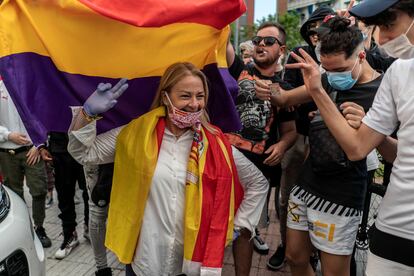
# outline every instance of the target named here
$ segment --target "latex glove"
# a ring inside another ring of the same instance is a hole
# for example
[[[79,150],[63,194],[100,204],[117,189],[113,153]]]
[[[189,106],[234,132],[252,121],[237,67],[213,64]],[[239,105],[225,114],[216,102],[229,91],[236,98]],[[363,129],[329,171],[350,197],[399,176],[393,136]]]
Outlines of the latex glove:
[[[83,108],[87,115],[92,116],[92,117],[105,112],[112,108],[117,102],[117,100],[128,87],[127,80],[128,79],[122,78],[116,85],[112,87],[111,83],[100,83],[97,88],[88,99],[84,102]]]

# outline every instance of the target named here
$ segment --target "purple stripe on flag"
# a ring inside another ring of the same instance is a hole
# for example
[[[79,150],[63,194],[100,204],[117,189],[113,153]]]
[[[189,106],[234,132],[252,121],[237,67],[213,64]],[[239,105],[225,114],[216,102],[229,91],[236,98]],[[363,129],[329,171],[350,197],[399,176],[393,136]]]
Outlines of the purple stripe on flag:
[[[32,140],[36,144],[43,143],[46,139],[48,131],[57,131],[66,132],[70,124],[71,114],[69,106],[80,106],[94,90],[100,82],[109,82],[115,84],[118,79],[71,74],[62,72],[57,69],[50,58],[33,53],[20,53],[0,58],[0,74],[15,104]],[[237,84],[230,76],[227,69],[218,69],[215,64],[205,66],[204,71],[209,79],[211,92],[208,107],[212,123],[220,127],[225,132],[237,130],[240,128],[240,122],[234,104],[234,98],[237,93]],[[127,123],[132,119],[148,111],[153,99],[160,77],[148,77],[129,80],[129,88],[119,100],[115,108],[103,114],[104,118],[98,122],[98,132],[102,132]]]

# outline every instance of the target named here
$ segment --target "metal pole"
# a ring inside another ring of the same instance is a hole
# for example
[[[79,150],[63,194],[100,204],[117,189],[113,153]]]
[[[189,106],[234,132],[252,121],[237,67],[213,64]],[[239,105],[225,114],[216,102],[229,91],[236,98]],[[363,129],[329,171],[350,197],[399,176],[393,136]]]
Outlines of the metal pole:
[[[239,18],[237,18],[235,24],[236,22],[235,27],[235,35],[234,44],[235,42],[234,48],[236,53],[239,53],[239,26],[240,28],[239,23]]]
[[[276,2],[276,6],[275,17],[275,21],[278,22],[278,8],[279,0],[275,0]]]

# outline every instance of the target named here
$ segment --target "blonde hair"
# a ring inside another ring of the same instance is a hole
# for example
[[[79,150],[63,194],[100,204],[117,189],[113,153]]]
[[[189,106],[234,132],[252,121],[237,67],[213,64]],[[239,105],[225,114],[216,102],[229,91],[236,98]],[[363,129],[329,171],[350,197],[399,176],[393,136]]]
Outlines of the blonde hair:
[[[205,106],[208,103],[209,91],[206,77],[203,72],[196,67],[192,63],[186,62],[179,62],[171,65],[167,68],[161,79],[152,104],[150,110],[152,110],[161,106],[165,106],[164,102],[162,98],[162,92],[169,93],[174,86],[185,77],[189,76],[193,76],[198,77],[202,81],[203,87],[205,94]],[[201,125],[211,132],[216,134],[216,131],[209,122],[210,120],[206,108],[204,108],[201,118]]]
[[[240,50],[248,50],[251,55],[254,49],[254,46],[251,40],[249,40],[242,42],[239,46]]]

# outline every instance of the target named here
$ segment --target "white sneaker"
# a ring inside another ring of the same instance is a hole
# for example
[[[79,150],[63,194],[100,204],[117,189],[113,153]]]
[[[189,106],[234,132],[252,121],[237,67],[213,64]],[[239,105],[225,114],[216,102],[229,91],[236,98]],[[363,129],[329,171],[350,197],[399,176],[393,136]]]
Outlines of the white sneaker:
[[[254,238],[253,237],[253,242],[254,248],[258,253],[263,255],[267,255],[269,251],[269,247],[268,246],[263,240],[260,236],[259,231],[256,229],[255,228],[256,234]]]
[[[63,259],[68,256],[75,247],[79,245],[79,242],[76,231],[74,231],[72,235],[69,237],[64,239],[63,243],[62,244],[55,254],[55,258],[60,260]]]

